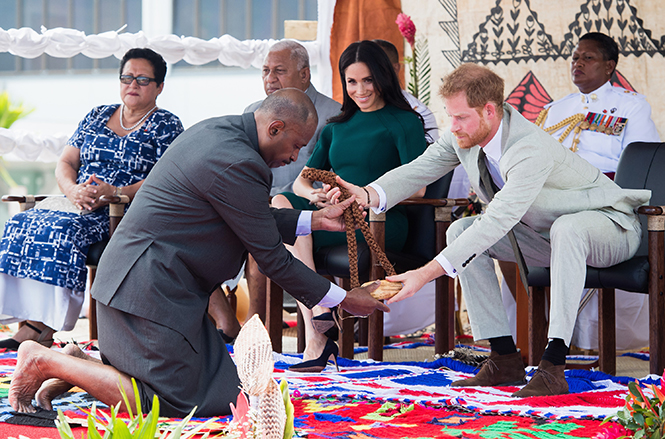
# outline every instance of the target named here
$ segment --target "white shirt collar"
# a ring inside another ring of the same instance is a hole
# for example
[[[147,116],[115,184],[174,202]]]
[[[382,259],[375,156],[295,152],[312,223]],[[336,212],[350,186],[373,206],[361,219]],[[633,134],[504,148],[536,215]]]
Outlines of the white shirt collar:
[[[604,95],[610,91],[613,86],[612,86],[610,81],[608,81],[600,87],[593,91],[587,94],[580,92],[580,96],[582,97],[582,102],[586,103],[595,102],[600,97]]]
[[[499,163],[502,154],[501,141],[502,137],[503,123],[501,123],[498,130],[490,141],[483,148],[484,151],[487,157],[491,159],[496,163]]]

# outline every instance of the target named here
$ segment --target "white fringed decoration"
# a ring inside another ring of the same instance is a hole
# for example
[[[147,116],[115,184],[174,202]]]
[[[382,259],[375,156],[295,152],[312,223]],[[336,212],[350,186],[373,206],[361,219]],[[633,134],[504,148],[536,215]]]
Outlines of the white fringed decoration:
[[[256,414],[256,419],[255,429],[259,436],[265,439],[282,438],[286,422],[286,411],[282,394],[278,384],[272,377],[274,365],[272,346],[268,333],[257,314],[244,324],[236,339],[234,346],[234,358],[243,390],[250,396],[250,407]]]
[[[257,430],[262,434],[262,439],[282,439],[284,434],[284,430],[286,423],[286,410],[284,404],[284,400],[278,384],[274,379],[271,379],[265,393],[260,397],[258,414],[257,419]]]
[[[58,157],[65,146],[68,139],[67,135],[42,136],[31,132],[11,129],[0,128],[0,156],[12,152],[18,157],[24,160],[32,161],[36,160],[43,151],[47,151]]]
[[[272,379],[272,375],[274,364],[271,342],[269,336],[258,315],[254,315],[249,321],[244,324],[238,336],[234,345],[234,357],[239,377],[244,391],[250,395],[250,397],[263,395]]]

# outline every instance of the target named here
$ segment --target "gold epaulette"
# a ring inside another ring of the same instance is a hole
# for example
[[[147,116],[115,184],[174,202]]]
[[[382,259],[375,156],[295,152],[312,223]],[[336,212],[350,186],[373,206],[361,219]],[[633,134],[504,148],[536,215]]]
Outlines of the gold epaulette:
[[[579,141],[579,136],[582,129],[581,124],[585,119],[585,115],[579,113],[569,117],[552,126],[545,128],[544,123],[549,109],[543,109],[536,120],[535,124],[543,129],[550,135],[565,126],[567,126],[563,133],[559,136],[558,140],[561,144],[566,139],[570,132],[574,130],[574,136],[570,150],[577,153]]]

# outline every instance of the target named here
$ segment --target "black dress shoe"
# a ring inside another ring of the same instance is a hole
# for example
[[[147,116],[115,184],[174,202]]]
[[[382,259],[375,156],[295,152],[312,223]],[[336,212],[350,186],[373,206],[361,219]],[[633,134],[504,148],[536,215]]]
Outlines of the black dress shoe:
[[[232,337],[224,333],[225,332],[221,329],[217,329],[218,332],[226,344],[231,344],[232,346],[235,341],[236,337]]]
[[[50,347],[54,341],[52,338],[48,340],[43,340],[43,331],[28,322],[24,322],[24,324],[37,333],[39,336],[36,340],[32,340],[46,347]],[[16,351],[19,347],[21,342],[18,341],[12,338],[7,338],[9,339],[0,340],[0,349],[7,349],[12,351]]]

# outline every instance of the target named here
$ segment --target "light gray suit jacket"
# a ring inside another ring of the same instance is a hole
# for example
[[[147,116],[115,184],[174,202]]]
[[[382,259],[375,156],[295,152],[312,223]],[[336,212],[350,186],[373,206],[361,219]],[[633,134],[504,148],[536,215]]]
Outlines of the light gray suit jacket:
[[[306,146],[300,150],[298,158],[296,161],[288,165],[272,169],[273,179],[271,191],[271,196],[284,192],[293,192],[293,183],[300,173],[306,164],[314,148],[317,143],[321,132],[330,117],[337,115],[341,109],[341,105],[337,102],[318,92],[311,83],[305,93],[306,93],[313,103],[316,109],[318,117],[318,124],[315,133]],[[248,106],[244,111],[246,113],[255,111],[263,101],[258,101]]]
[[[527,120],[508,104],[504,104],[502,147],[500,170],[505,185],[488,205],[485,213],[441,253],[459,273],[464,270],[463,263],[488,249],[507,234],[520,221],[546,237],[554,221],[563,215],[589,210],[599,210],[626,230],[641,228],[634,208],[648,203],[651,193],[647,190],[627,190],[621,188],[585,160],[563,146],[548,134]],[[387,173],[375,182],[386,191],[388,209],[411,195],[424,185],[432,183],[461,164],[468,174],[471,183],[477,194],[487,202],[488,198],[481,188],[478,164],[479,146],[461,150],[452,132],[446,131],[437,142],[433,144],[417,159]]]
[[[197,351],[210,293],[222,282],[234,276],[240,269],[245,255],[249,251],[267,275],[309,307],[319,303],[330,287],[330,282],[318,275],[292,256],[286,249],[280,236],[288,243],[294,243],[299,210],[269,208],[269,196],[272,174],[259,153],[257,131],[253,112],[238,116],[228,116],[209,119],[190,127],[175,140],[144,182],[102,256],[91,295],[102,304],[160,324],[181,333]]]

